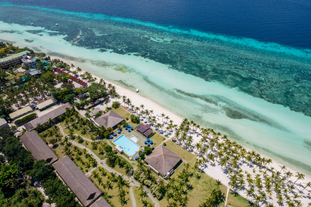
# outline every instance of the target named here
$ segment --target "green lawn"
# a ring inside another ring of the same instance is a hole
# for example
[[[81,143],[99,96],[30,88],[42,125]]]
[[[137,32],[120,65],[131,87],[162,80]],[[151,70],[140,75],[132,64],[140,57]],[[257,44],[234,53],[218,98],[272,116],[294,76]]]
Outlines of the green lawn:
[[[127,111],[121,107],[120,107],[116,109],[112,108],[112,110],[116,112],[118,114],[124,118],[128,123],[129,124],[134,127],[134,130],[138,124],[136,124],[132,123],[130,118],[131,114]],[[127,121],[126,119],[127,117],[128,119]]]
[[[159,146],[161,142],[162,143],[165,139],[164,137],[157,133],[155,133],[150,139],[154,142],[154,146],[155,148]]]
[[[144,205],[143,202],[144,201],[148,202],[149,203],[153,203],[149,196],[148,195],[145,197],[141,199],[140,200],[139,192],[139,188],[137,186],[133,186],[133,191],[136,202],[137,207],[145,207],[148,205]]]
[[[126,193],[125,197],[127,201],[127,203],[126,204],[122,206],[120,202],[118,197],[119,191],[116,183],[111,182],[111,178],[110,180],[107,175],[110,173],[108,172],[106,176],[102,176],[99,170],[99,169],[94,170],[98,173],[102,180],[99,184],[99,180],[91,176],[92,180],[101,191],[106,192],[108,193],[109,201],[112,204],[116,207],[133,207],[131,199],[130,200],[129,188],[125,186],[122,188],[124,189]],[[112,183],[112,187],[111,189],[103,188],[103,184],[107,182],[108,181]]]
[[[203,172],[195,172],[195,174],[199,174],[199,177],[195,176],[191,177],[190,182],[193,189],[188,192],[189,201],[187,206],[197,206],[201,203],[205,201],[207,197],[214,188],[219,189],[226,195],[227,187],[223,185],[217,186],[216,184],[216,180]],[[168,143],[166,147],[178,155],[183,159],[189,162],[191,169],[195,164],[196,156],[181,147],[170,140],[165,143]],[[247,207],[251,206],[248,201],[244,198],[238,195],[232,193],[229,193],[228,202],[229,205],[239,207]],[[177,169],[175,173],[173,174],[171,178],[177,178],[180,172],[184,169],[186,164],[182,163]],[[167,202],[164,198],[160,201],[161,205],[165,206]]]
[[[195,161],[196,157],[195,155],[187,151],[187,150],[176,144],[173,141],[169,140],[166,143],[166,147],[173,152],[179,156],[184,160],[185,160],[190,163],[193,163],[191,162]]]
[[[111,167],[111,168],[124,175],[127,176],[126,172],[127,174],[127,172],[123,166],[122,168],[117,164],[113,167]],[[118,155],[120,157],[124,160],[126,161],[126,163],[130,164],[132,167],[132,164],[130,163],[124,158],[122,156]]]

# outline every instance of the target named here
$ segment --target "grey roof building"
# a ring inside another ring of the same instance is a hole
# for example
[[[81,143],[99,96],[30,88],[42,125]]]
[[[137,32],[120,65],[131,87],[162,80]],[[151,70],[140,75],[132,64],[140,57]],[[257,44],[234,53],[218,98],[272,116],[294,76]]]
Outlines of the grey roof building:
[[[107,129],[107,128],[111,127],[112,128],[114,127],[124,120],[122,117],[115,112],[111,110],[112,111],[110,111],[95,119],[95,121],[98,125],[103,126]]]
[[[97,201],[93,202],[95,203],[90,206],[92,207],[111,207],[109,203],[102,197],[100,197]]]
[[[53,98],[52,98],[50,99],[49,99],[37,105],[37,108],[40,110],[42,110],[57,103],[57,100]]]
[[[52,120],[65,113],[66,112],[66,108],[72,108],[72,105],[69,103],[67,103],[55,109],[50,112],[39,117],[25,124],[24,126],[27,130],[28,131],[34,130],[37,126],[39,124],[43,124],[49,121],[49,119],[53,119]]]
[[[6,120],[2,118],[0,118],[0,127],[4,127],[8,126],[8,124]]]
[[[155,149],[153,153],[146,157],[145,161],[148,163],[149,167],[150,167],[158,173],[159,173],[164,177],[168,177],[173,172],[174,168],[181,160],[181,158],[177,155],[164,146],[162,145]]]
[[[62,179],[75,194],[76,196],[84,206],[88,206],[97,198],[101,195],[101,193],[97,187],[91,182],[68,156],[64,156],[66,157],[60,158],[55,164],[54,162],[53,166]]]
[[[29,150],[34,158],[37,160],[45,160],[50,164],[54,162],[58,159],[54,153],[52,151],[44,142],[41,138],[35,131],[30,131],[32,132],[25,132],[25,134],[20,137],[21,142],[23,143],[27,150]]]

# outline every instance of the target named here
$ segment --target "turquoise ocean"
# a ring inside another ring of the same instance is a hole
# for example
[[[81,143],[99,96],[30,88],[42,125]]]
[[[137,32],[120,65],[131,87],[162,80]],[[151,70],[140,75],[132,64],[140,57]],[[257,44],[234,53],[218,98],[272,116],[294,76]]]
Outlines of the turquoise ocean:
[[[193,120],[202,126],[214,129],[243,145],[264,154],[306,174],[311,175],[311,50],[306,48],[297,48],[270,42],[261,42],[251,38],[236,37],[177,27],[122,17],[35,6],[19,5],[2,2],[0,6],[0,40],[11,42],[20,46],[26,46],[38,52],[44,52],[49,55],[62,58],[96,75],[107,79],[131,90],[139,88],[141,94],[177,114],[183,117]],[[29,25],[34,22],[34,26]]]

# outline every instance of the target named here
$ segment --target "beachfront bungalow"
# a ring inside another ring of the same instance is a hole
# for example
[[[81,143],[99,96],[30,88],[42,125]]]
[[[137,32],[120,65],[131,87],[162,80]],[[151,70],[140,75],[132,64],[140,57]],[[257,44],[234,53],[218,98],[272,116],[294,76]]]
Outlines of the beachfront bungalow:
[[[57,108],[56,108],[48,113],[41,116],[25,124],[24,127],[25,127],[27,131],[31,131],[35,129],[36,128],[38,124],[42,124],[41,125],[49,121],[49,119],[53,120],[55,119],[66,112],[66,108],[72,109],[72,105],[69,103],[67,103],[63,105]]]
[[[38,76],[42,74],[43,73],[39,70],[34,70],[28,73],[30,74],[28,75],[33,76]]]
[[[18,118],[28,114],[32,112],[33,111],[31,107],[30,106],[26,106],[28,107],[25,107],[21,109],[9,114],[10,118],[13,120],[17,119]]]
[[[110,111],[95,119],[94,118],[95,123],[99,126],[104,126],[106,129],[110,127],[113,128],[119,124],[124,120],[123,117],[122,117],[112,110]]]
[[[136,128],[137,131],[142,134],[146,137],[149,137],[153,132],[151,128],[150,129],[150,125],[146,124],[147,125],[141,124],[139,124]]]
[[[1,58],[0,61],[0,68],[7,68],[11,66],[16,64],[21,63],[21,59],[28,53],[30,52],[28,51],[24,51],[22,52],[8,56],[4,58]]]
[[[55,164],[54,162],[53,166],[57,173],[68,186],[76,196],[81,203],[86,207],[91,205],[101,194],[101,193],[97,187],[93,184],[91,180],[89,180],[77,165],[67,156],[64,156],[66,157],[60,158]]]
[[[41,138],[35,131],[30,131],[32,132],[25,132],[20,138],[21,141],[24,145],[27,150],[29,150],[34,158],[34,159],[39,160],[45,160],[48,164],[52,164],[53,163],[58,159],[51,149],[47,146]]]
[[[93,202],[95,203],[90,206],[92,207],[111,207],[109,203],[102,197],[100,197],[97,201]]]
[[[41,102],[41,103],[37,105],[37,108],[41,111],[57,103],[57,100],[53,98],[47,100],[43,102]]]
[[[60,74],[70,75],[70,79],[75,82],[79,84],[84,88],[88,87],[87,86],[87,83],[69,74],[58,68],[55,68],[55,72],[59,73]]]
[[[0,118],[0,127],[8,127],[9,126],[6,120],[2,118]]]
[[[167,178],[171,175],[182,160],[179,156],[174,153],[167,148],[165,146],[161,145],[153,151],[153,153],[146,157],[145,160],[150,168],[165,178]]]

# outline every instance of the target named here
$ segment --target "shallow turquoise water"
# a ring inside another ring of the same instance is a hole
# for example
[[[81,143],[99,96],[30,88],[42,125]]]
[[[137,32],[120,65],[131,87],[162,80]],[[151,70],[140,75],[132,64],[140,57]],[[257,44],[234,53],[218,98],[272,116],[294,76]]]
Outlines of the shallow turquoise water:
[[[179,29],[166,27],[147,22],[106,16],[30,7],[2,6],[0,8],[0,29],[0,39],[11,41],[18,45],[27,46],[37,51],[41,51],[64,59],[96,75],[103,77],[132,90],[140,87],[140,93],[177,114],[193,120],[203,126],[213,128],[229,135],[229,137],[246,146],[274,158],[283,163],[309,174],[311,170],[311,134],[310,130],[311,122],[311,51],[306,49],[302,50],[272,43],[263,43],[251,39],[230,37],[193,31],[184,31]],[[29,26],[29,22],[36,22],[34,27]],[[56,21],[61,26],[55,27]]]
[[[137,145],[132,142],[134,141],[132,141],[124,135],[122,135],[114,141],[112,142],[114,143],[122,148],[125,153],[130,156],[132,156],[139,150],[139,146],[137,146]]]

